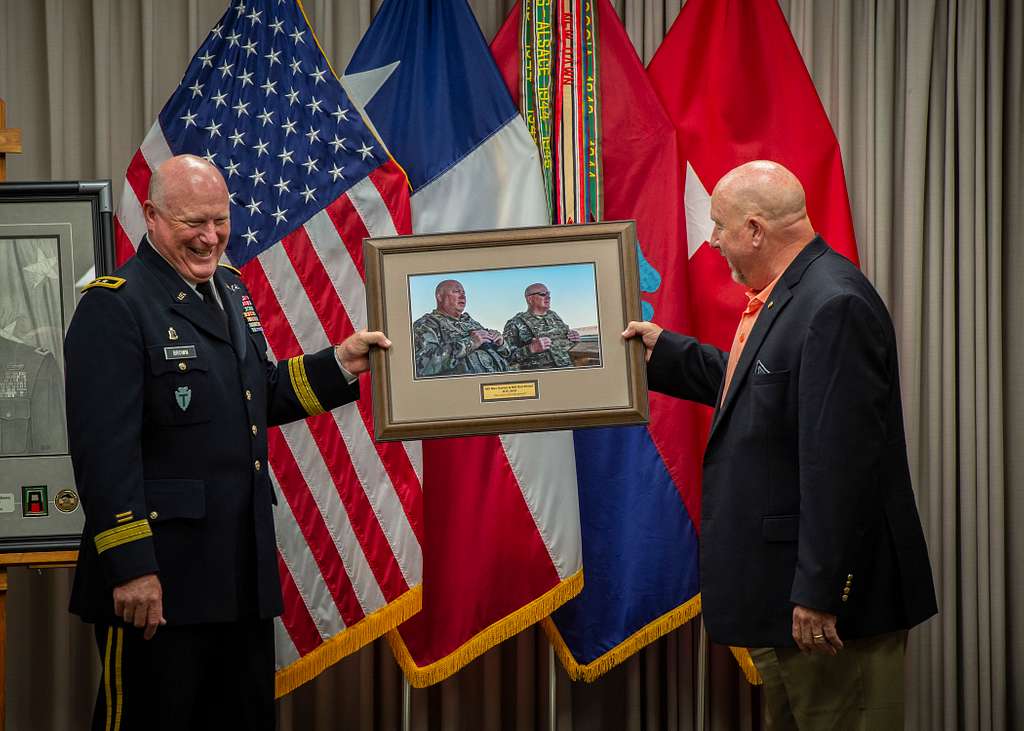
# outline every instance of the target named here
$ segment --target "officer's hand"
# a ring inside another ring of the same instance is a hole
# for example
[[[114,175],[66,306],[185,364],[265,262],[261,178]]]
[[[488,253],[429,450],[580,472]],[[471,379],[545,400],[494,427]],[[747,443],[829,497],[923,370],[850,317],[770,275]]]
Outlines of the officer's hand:
[[[540,353],[549,350],[551,346],[551,340],[547,337],[543,336],[534,338],[529,344],[528,347],[531,353]]]
[[[570,329],[567,333],[567,339],[573,342],[578,342],[580,339],[580,333],[574,329]]]
[[[844,647],[837,633],[836,626],[836,615],[796,605],[793,611],[792,636],[802,652],[807,653],[816,653],[834,656]]]
[[[494,344],[498,346],[502,346],[504,342],[502,333],[494,330],[490,330],[489,332],[491,335],[491,340]]]
[[[654,347],[663,330],[663,328],[651,322],[639,322],[631,321],[623,332],[621,337],[628,339],[640,336],[645,347],[645,359],[649,360]]]
[[[159,626],[166,624],[162,610],[162,586],[156,574],[148,574],[128,581],[114,588],[113,593],[115,614],[123,619],[125,623],[140,628],[145,627],[144,639],[151,639]]]
[[[391,345],[391,341],[381,332],[361,330],[346,338],[341,344],[335,346],[336,354],[343,367],[351,374],[356,375],[369,370],[369,361],[368,354],[371,347],[379,347],[387,350]]]

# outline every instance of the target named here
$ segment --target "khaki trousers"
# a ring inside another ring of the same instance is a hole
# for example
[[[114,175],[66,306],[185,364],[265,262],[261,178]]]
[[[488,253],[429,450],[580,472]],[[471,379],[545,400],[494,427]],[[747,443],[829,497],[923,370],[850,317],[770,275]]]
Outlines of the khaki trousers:
[[[820,729],[851,731],[886,731],[903,729],[904,705],[904,660],[907,632],[901,631],[875,637],[846,641],[837,656],[801,653],[797,648],[753,648],[750,654],[764,682],[765,726],[771,731],[816,731]]]

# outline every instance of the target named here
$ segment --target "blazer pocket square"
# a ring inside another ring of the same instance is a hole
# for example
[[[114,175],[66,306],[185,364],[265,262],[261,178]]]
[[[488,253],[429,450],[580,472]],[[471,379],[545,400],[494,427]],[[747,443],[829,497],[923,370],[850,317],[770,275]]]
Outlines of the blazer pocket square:
[[[752,374],[751,379],[751,383],[755,385],[775,383],[782,383],[787,382],[790,378],[790,370],[783,370],[759,373],[756,369]]]

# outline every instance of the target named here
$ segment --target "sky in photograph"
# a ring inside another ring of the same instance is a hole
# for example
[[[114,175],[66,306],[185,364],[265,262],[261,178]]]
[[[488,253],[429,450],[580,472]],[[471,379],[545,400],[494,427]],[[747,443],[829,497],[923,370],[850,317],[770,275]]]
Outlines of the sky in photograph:
[[[512,316],[526,309],[524,290],[532,283],[543,283],[551,293],[551,307],[572,329],[598,325],[595,273],[593,263],[574,264],[419,275],[409,276],[411,315],[413,321],[436,308],[435,289],[438,283],[446,279],[455,279],[462,283],[467,295],[466,312],[486,327],[500,331]]]

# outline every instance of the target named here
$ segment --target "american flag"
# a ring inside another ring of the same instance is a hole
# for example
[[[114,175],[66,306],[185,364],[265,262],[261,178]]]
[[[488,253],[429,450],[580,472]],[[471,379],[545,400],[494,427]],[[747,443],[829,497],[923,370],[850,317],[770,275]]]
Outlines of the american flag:
[[[132,255],[146,230],[142,210],[152,170],[172,155],[192,152],[220,168],[230,189],[232,227],[226,256],[241,271],[263,321],[271,358],[280,359],[321,349],[366,326],[362,239],[411,232],[407,180],[353,106],[321,50],[300,5],[294,0],[254,0],[233,3],[204,41],[128,167],[115,230],[119,263]],[[369,642],[418,611],[420,603],[422,524],[422,461],[419,443],[374,444],[368,382],[364,382],[360,402],[268,432],[272,478],[283,500],[276,508],[278,555],[285,609],[276,623],[279,696],[316,675],[320,670]]]

